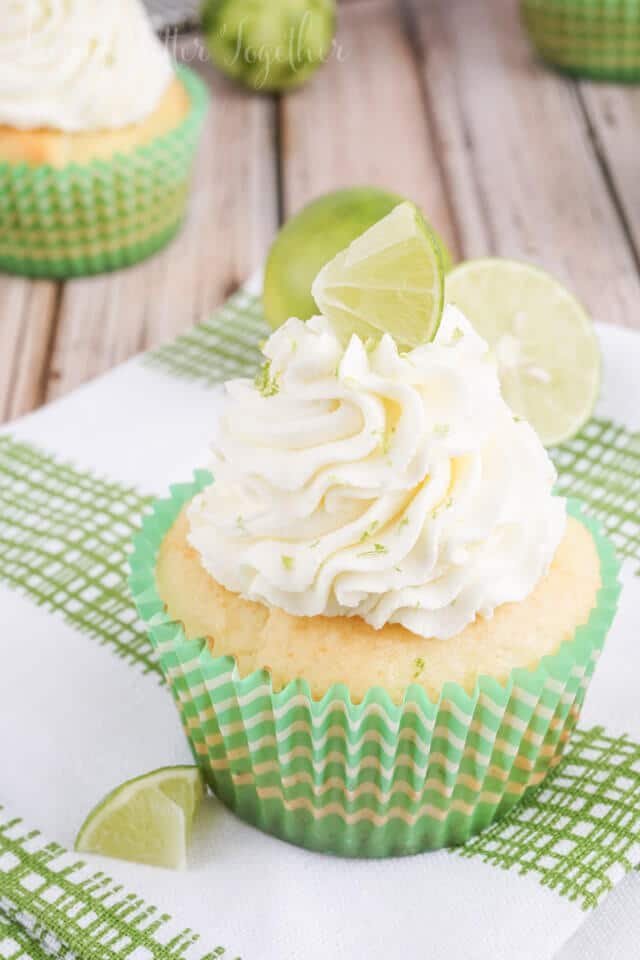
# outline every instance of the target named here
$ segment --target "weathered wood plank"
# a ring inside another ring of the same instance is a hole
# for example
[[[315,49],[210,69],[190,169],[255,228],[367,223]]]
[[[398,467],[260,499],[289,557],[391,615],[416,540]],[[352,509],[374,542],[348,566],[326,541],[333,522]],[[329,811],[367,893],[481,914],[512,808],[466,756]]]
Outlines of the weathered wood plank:
[[[207,81],[212,97],[195,177],[188,221],[179,237],[167,249],[143,264],[114,274],[70,282],[64,288],[47,394],[48,399],[61,395],[136,353],[180,332],[210,312],[262,261],[277,223],[277,198],[274,124],[275,104],[267,97],[248,94],[233,85],[212,68],[198,38],[189,35],[178,40],[179,59],[198,70]]]
[[[575,85],[536,63],[517,15],[517,5],[493,0],[481,4],[458,0],[429,4],[410,0],[423,51],[426,94],[440,140],[463,252],[468,257],[493,253],[523,258],[540,263],[561,277],[584,301],[597,319],[637,326],[640,283],[631,249],[595,153]]]
[[[56,284],[44,281],[34,282],[18,277],[2,276],[0,280],[0,423],[22,416],[39,406],[43,401],[45,393],[45,378],[54,330],[58,288]]]
[[[600,157],[609,176],[625,222],[629,237],[634,246],[637,260],[640,260],[640,177],[639,172],[640,146],[640,89],[636,87],[580,83],[580,91]]]
[[[456,240],[433,135],[425,111],[418,67],[402,13],[402,5],[392,0],[364,0],[346,4],[339,12],[339,26],[334,54],[307,86],[281,103],[284,213],[289,216],[318,194],[347,185],[372,184],[406,195],[421,205],[435,226],[454,248]]]

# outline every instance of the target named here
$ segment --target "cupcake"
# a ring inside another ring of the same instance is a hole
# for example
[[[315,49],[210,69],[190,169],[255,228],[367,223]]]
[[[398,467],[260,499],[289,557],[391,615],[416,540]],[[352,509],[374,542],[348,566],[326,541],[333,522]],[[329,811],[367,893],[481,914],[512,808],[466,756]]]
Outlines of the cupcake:
[[[264,345],[265,363],[255,380],[232,380],[214,444],[212,470],[175,489],[146,518],[132,557],[132,589],[178,706],[196,759],[217,795],[241,817],[272,834],[313,849],[355,856],[398,855],[460,843],[504,813],[557,765],[580,712],[584,694],[614,612],[617,592],[614,551],[576,505],[554,495],[555,470],[535,431],[506,406],[490,350],[456,307],[447,305],[434,341],[401,353],[390,334],[368,344],[354,334],[345,347],[327,317],[287,321]]]
[[[177,231],[185,214],[192,164],[206,105],[206,90],[196,75],[184,68],[174,69],[169,55],[152,30],[140,0],[117,0],[107,4],[92,0],[75,0],[62,6],[37,1],[10,4],[0,36],[0,269],[33,276],[68,277],[114,269],[136,262],[162,247]]]
[[[540,56],[549,64],[573,75],[611,82],[640,82],[640,0],[596,0],[590,3],[583,0],[522,0],[522,16],[531,39]]]

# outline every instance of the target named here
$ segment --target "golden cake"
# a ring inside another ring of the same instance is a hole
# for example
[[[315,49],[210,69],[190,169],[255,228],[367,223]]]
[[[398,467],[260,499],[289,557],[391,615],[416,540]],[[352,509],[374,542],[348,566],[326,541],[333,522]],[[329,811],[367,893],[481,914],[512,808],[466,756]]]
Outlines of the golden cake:
[[[181,622],[189,639],[205,637],[213,656],[235,656],[241,677],[263,668],[269,671],[275,691],[297,677],[305,677],[316,700],[323,696],[334,683],[346,683],[355,702],[359,702],[374,685],[386,690],[395,702],[400,703],[409,685],[417,682],[435,702],[445,682],[454,680],[470,694],[481,676],[490,676],[504,684],[513,668],[535,669],[542,657],[555,653],[562,642],[572,637],[577,627],[585,623],[595,605],[600,582],[599,559],[590,532],[575,519],[569,518],[564,536],[548,572],[523,602],[500,605],[490,620],[479,618],[448,640],[418,637],[400,625],[388,624],[378,631],[358,617],[298,617],[244,598],[225,589],[203,568],[197,551],[188,542],[187,507],[183,510],[160,547],[156,572],[158,591],[171,618]]]
[[[178,127],[189,111],[190,101],[183,83],[175,76],[150,115],[139,122],[119,128],[85,132],[69,132],[44,128],[24,130],[0,124],[0,162],[15,164],[25,163],[30,166],[47,165],[59,168],[72,164],[84,164],[97,159],[109,159],[118,154],[126,154],[146,145]]]

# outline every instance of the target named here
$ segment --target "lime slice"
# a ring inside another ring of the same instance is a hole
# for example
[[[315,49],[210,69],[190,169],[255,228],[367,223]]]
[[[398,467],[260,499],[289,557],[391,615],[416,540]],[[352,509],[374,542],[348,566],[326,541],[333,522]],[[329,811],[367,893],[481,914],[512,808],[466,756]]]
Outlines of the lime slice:
[[[315,199],[287,221],[278,234],[270,249],[265,270],[263,293],[263,303],[266,320],[274,330],[293,316],[306,321],[317,311],[311,292],[313,280],[324,265],[364,232],[392,211],[405,198],[373,186],[358,186],[330,192]],[[441,238],[437,237],[441,250],[445,271],[451,267],[452,257]]]
[[[599,347],[590,318],[579,302],[556,280],[543,271],[524,263],[505,259],[489,258],[466,262],[453,269],[446,279],[446,301],[458,306],[493,350],[497,361],[503,396],[515,414],[530,422],[547,447],[572,437],[591,416],[599,391],[601,364]]]
[[[312,294],[321,312],[330,319],[345,344],[354,333],[365,339],[391,333],[400,348],[411,348],[432,339],[439,325],[444,299],[444,267],[440,243],[415,206],[406,201],[365,232],[321,269],[313,284]]]
[[[88,815],[76,838],[75,849],[80,852],[94,853],[135,862],[182,870],[186,865],[186,853],[194,817],[200,805],[204,792],[202,777],[196,766],[178,766],[160,769],[124,783],[107,795]]]

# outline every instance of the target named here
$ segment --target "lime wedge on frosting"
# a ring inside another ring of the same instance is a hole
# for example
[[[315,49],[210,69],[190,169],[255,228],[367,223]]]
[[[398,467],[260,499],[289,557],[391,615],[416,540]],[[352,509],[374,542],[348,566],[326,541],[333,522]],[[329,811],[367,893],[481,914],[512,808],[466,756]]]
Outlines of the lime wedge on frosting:
[[[505,259],[489,258],[465,262],[453,269],[446,279],[446,301],[459,307],[482,337],[488,341],[496,357],[503,395],[513,412],[530,422],[546,446],[557,444],[574,435],[591,416],[599,391],[601,364],[599,347],[590,318],[579,302],[556,280],[545,272],[528,264]]]
[[[385,333],[391,334],[402,349],[409,349],[433,339],[439,325],[444,301],[444,267],[441,244],[413,203],[404,202],[360,236],[322,268],[314,281],[312,293],[320,311],[329,318],[338,334],[346,344],[354,332],[363,339],[378,338]]]
[[[307,320],[317,311],[311,292],[312,283],[320,269],[353,241],[403,202],[405,198],[373,186],[361,186],[337,190],[318,197],[288,220],[279,232],[270,249],[265,269],[263,299],[265,317],[272,328],[276,329],[291,317]],[[453,260],[442,238],[438,236],[445,270],[450,269]]]
[[[75,849],[80,852],[94,853],[135,862],[182,870],[186,865],[186,856],[193,820],[204,794],[203,782],[199,770],[192,766],[164,768],[126,782],[115,789],[88,815],[76,838]]]

